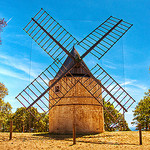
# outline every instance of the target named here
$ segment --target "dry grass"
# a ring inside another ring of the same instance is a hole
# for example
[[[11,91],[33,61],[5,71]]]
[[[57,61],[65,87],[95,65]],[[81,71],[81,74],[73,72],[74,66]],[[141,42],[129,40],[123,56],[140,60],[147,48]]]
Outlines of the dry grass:
[[[78,135],[76,141],[77,139],[77,141],[76,145],[72,145],[72,135],[54,135],[38,133],[34,134],[35,133],[13,133],[13,138],[10,142],[9,139],[9,133],[0,133],[0,150],[23,150],[25,149],[30,150],[35,150],[33,149],[40,150],[50,150],[54,149],[55,150],[60,149],[64,150],[71,149],[76,149],[74,150],[80,149],[85,150],[83,149],[90,150],[96,149],[98,150],[102,149],[105,150],[116,149],[118,150],[122,149],[127,150],[133,149],[134,150],[142,150],[140,149],[146,150],[150,150],[150,133],[149,131],[145,132],[145,131],[142,132],[143,138],[143,145],[139,145],[139,133],[136,131],[130,131],[128,132],[107,132],[99,134],[91,135]]]

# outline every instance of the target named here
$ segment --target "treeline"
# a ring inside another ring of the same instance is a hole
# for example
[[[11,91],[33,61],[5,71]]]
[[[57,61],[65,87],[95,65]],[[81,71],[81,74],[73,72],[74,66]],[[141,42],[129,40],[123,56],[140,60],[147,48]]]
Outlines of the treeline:
[[[30,112],[27,111],[25,107],[20,107],[22,108],[18,108],[15,113],[11,113],[11,111],[4,116],[1,122],[2,126],[1,131],[5,132],[9,131],[10,124],[10,120],[13,120],[13,131],[16,132],[48,132],[49,128],[49,116],[47,113],[46,115],[38,112],[36,108],[32,107],[31,106]],[[130,130],[128,126],[128,125],[124,119],[123,121],[123,116],[120,118],[119,123],[117,126],[112,127],[112,123],[113,125],[115,123],[115,119],[113,119],[105,110],[104,112],[104,116],[105,124],[104,122],[105,130],[108,131],[123,130],[127,131]],[[113,115],[114,113],[119,114],[116,116],[120,116],[120,114],[116,109],[115,111],[114,106],[109,103],[107,105],[108,108],[113,110]],[[42,116],[40,120],[39,121],[35,118],[40,118],[38,117]],[[11,107],[8,109],[11,110]],[[33,115],[30,114],[32,113]],[[6,114],[6,111],[5,112]]]
[[[39,118],[40,113],[38,112],[36,108],[32,107],[30,110],[30,112],[27,111],[25,107],[20,107],[22,108],[18,108],[15,113],[14,113],[12,118],[13,122],[13,131],[18,132],[48,132],[49,127],[49,123],[48,120],[49,122],[48,114],[46,115],[41,113],[42,118],[39,120],[35,119],[38,118]],[[30,114],[32,113],[33,115]]]
[[[105,131],[113,131],[117,130],[122,131],[130,131],[130,130],[126,121],[124,117],[118,110],[114,108],[114,105],[109,102],[106,103],[104,100],[103,103],[106,108],[110,112],[117,117],[113,118],[108,112],[107,114],[107,111],[106,112],[104,108],[104,125]],[[118,120],[118,122],[116,125],[116,120]]]
[[[33,115],[32,115],[27,111],[25,107],[18,108],[15,113],[12,113],[11,111],[12,107],[11,106],[8,102],[6,103],[4,102],[4,98],[7,94],[8,96],[8,89],[3,85],[5,84],[0,83],[0,86],[2,95],[0,101],[0,130],[3,131],[9,131],[9,129],[10,123],[9,125],[10,120],[13,120],[13,131],[16,132],[47,132],[49,128],[49,117],[48,115],[40,114],[42,116],[40,120],[38,122],[36,118],[39,118],[39,112],[37,112],[37,109],[33,107],[30,110],[30,111]],[[119,120],[119,125],[114,127],[111,125],[115,123],[115,119],[113,118],[104,110],[105,129],[106,131],[123,130],[130,130],[128,127],[128,125],[124,119],[123,121],[123,115]],[[115,107],[108,102],[108,103],[104,105],[114,114],[116,114],[116,116],[120,116],[121,114],[115,109],[113,108]],[[106,103],[105,100],[104,103]],[[35,117],[33,117],[34,114]],[[117,117],[116,119],[118,119]]]
[[[148,92],[143,93],[146,95],[140,100],[140,101],[135,108],[134,112],[133,110],[134,114],[133,113],[134,117],[132,124],[136,125],[136,129],[138,129],[139,126],[137,125],[140,123],[143,130],[147,131],[148,129],[150,132],[150,90],[149,88]]]
[[[4,101],[4,97],[8,94],[8,90],[5,86],[4,84],[0,83],[0,131],[9,131],[10,124],[10,120],[13,120],[13,131],[18,132],[47,132],[49,129],[49,116],[41,113],[42,118],[41,118],[38,122],[36,118],[39,118],[39,113],[36,108],[33,107],[29,110],[31,111],[33,115],[32,115],[27,111],[25,107],[18,108],[15,113],[12,113],[12,108],[8,101],[6,104]],[[143,130],[147,130],[149,129],[150,119],[150,90],[148,90],[143,99],[139,102],[134,111],[134,120],[133,124],[139,125],[137,124],[141,122],[142,128]],[[104,123],[105,129],[106,131],[123,130],[127,131],[130,130],[126,121],[126,119],[125,121],[122,115],[120,118],[120,112],[118,112],[110,102],[106,103],[104,100],[105,107],[109,109],[113,115],[116,114],[116,119],[115,119],[104,110],[104,118],[105,122]],[[117,121],[115,120],[119,119],[119,123],[115,126],[111,126]],[[34,115],[35,117],[32,116]]]
[[[8,123],[10,118],[11,118],[12,113],[11,110],[12,108],[9,102],[5,103],[4,100],[4,98],[7,94],[8,96],[8,90],[3,83],[0,83],[0,130],[4,130],[5,126],[7,131],[9,126],[8,124],[10,123]]]
[[[44,116],[41,117],[43,118],[38,121],[38,120],[33,116],[39,117],[39,113],[38,113],[36,108],[31,108],[30,110],[34,116],[32,115],[27,111],[25,107],[20,107],[22,108],[18,108],[15,113],[9,113],[11,114],[4,117],[6,118],[1,119],[1,131],[4,132],[8,132],[9,130],[10,124],[10,120],[14,121],[13,122],[13,131],[16,132],[48,132],[49,125],[48,122],[49,118],[48,120],[48,114],[46,115],[40,114]]]
[[[42,113],[41,115],[43,115],[42,119],[38,121],[31,115],[30,114],[24,107],[18,108],[15,113],[12,113],[12,108],[9,102],[4,103],[4,97],[8,95],[8,90],[3,83],[0,83],[0,131],[6,132],[9,131],[10,124],[10,120],[13,120],[13,131],[20,132],[40,132],[44,132],[48,131],[48,115],[45,115],[45,117]],[[36,109],[32,107],[30,111],[38,118],[38,113]]]

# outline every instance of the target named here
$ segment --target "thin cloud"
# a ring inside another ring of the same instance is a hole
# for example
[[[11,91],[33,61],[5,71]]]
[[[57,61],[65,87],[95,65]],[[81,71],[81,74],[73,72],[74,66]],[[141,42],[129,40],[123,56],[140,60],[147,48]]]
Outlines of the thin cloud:
[[[124,88],[130,87],[134,87],[134,89],[138,88],[136,89],[146,90],[149,88],[147,87],[149,86],[145,85],[139,81],[134,79],[125,78],[124,81],[119,77],[121,76],[112,76],[119,80],[116,81],[120,84],[118,85],[122,86]]]
[[[148,89],[148,87],[147,86],[140,83],[138,83],[140,82],[136,80],[126,79],[127,81],[119,85],[124,86],[132,86],[136,88],[144,90]]]
[[[12,77],[23,80],[28,81],[29,79],[25,77],[23,77],[23,75],[10,70],[4,69],[5,68],[0,68],[0,74]]]
[[[134,84],[134,86],[139,88],[143,90],[147,90],[149,88],[147,86],[140,84]]]
[[[109,65],[105,64],[104,66],[111,69],[116,69],[116,67]]]
[[[117,65],[111,62],[112,61],[104,60],[103,63],[105,67],[112,69],[118,69],[116,67]]]
[[[43,70],[38,67],[43,65],[34,62],[30,62],[30,60],[26,58],[22,59],[20,59],[10,56],[6,55],[2,55],[1,53],[0,58],[0,63],[1,63],[14,68],[24,72],[25,73],[31,76],[31,77],[35,77],[33,78],[37,77],[37,76],[40,72],[41,71]],[[35,68],[37,68],[31,71],[30,68],[30,64],[32,64],[32,67]]]
[[[132,84],[136,82],[136,80],[128,79],[124,79],[126,80],[128,80],[120,84],[120,86],[130,85],[134,85]]]

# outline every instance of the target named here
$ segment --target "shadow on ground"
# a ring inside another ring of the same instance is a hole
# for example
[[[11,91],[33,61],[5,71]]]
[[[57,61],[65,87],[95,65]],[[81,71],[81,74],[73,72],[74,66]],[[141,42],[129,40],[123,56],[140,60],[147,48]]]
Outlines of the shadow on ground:
[[[125,143],[117,142],[117,139],[116,142],[107,142],[104,138],[104,142],[103,140],[99,140],[99,138],[108,137],[122,136],[124,135],[109,135],[93,134],[78,134],[77,133],[76,138],[80,138],[75,142],[79,143],[77,142],[84,143],[99,144],[119,145],[136,145],[138,144],[130,143]],[[48,138],[56,140],[62,140],[69,141],[73,141],[73,139],[71,138],[73,138],[72,134],[59,134],[45,133],[41,134],[42,133],[38,134],[33,134],[33,136],[42,137]],[[70,146],[72,146],[71,144]]]
[[[96,141],[92,141],[88,140],[88,141],[81,140],[77,140],[77,142],[84,143],[98,144],[102,144],[115,145],[139,145],[137,144],[129,143],[125,143],[113,142],[99,141],[101,140]],[[69,141],[73,141],[71,140],[66,140]]]
[[[38,136],[42,137],[40,136],[47,137],[48,137],[52,139],[59,140],[63,140],[68,139],[73,137],[73,135],[71,134],[61,134],[47,133],[41,133],[39,134],[33,134],[33,136]],[[85,136],[89,136],[92,135],[90,136],[94,135],[98,135],[96,134],[76,134],[76,138],[80,138],[80,137],[84,138]]]

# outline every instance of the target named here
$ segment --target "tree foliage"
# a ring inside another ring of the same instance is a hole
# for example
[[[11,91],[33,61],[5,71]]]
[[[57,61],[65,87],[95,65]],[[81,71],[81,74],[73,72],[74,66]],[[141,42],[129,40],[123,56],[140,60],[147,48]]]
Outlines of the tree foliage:
[[[0,119],[3,124],[3,130],[8,131],[9,127],[9,121],[12,117],[13,121],[13,131],[19,132],[23,132],[23,130],[26,132],[31,132],[29,131],[36,132],[44,132],[48,131],[49,125],[49,116],[47,115],[42,114],[43,117],[42,117],[38,122],[36,118],[39,118],[39,113],[36,108],[32,107],[31,106],[30,111],[31,112],[27,111],[25,107],[18,108],[14,114],[12,115],[11,111],[12,107],[11,106],[8,102],[6,103],[4,102],[4,98],[7,94],[8,96],[8,90],[5,86],[4,84],[0,83]],[[112,129],[111,125],[115,123],[115,119],[109,114],[104,110],[105,129],[107,131],[118,130],[122,130],[123,128],[123,115],[119,120],[119,126],[113,127]],[[116,115],[116,119],[118,119],[121,114],[115,109],[114,108],[113,103],[112,105],[109,101],[107,104],[104,100],[104,103],[105,107],[111,111],[112,115]],[[124,119],[124,125],[125,129],[123,130],[130,130],[128,127],[128,125]],[[32,113],[33,115],[30,114],[30,112]],[[1,130],[1,126],[0,128]]]
[[[3,83],[0,83],[0,131],[1,129],[2,124],[3,126],[3,130],[8,130],[9,126],[9,120],[11,116],[11,110],[12,108],[9,102],[5,103],[4,100],[5,96],[8,95],[8,90]]]
[[[104,123],[105,129],[106,131],[123,130],[128,131],[130,130],[126,121],[123,116],[119,111],[118,113],[118,110],[114,108],[114,105],[109,102],[106,103],[104,99],[104,103],[103,101],[105,108],[112,112],[111,113],[114,117],[116,114],[116,116],[114,119],[105,109],[104,112],[104,117],[105,125]],[[117,125],[113,127],[112,126],[115,122],[116,124],[116,120],[118,119],[120,120],[118,120],[119,124],[117,122]]]
[[[140,124],[141,122],[142,128],[142,129],[147,130],[148,130],[148,126],[150,123],[150,88],[147,93],[146,91],[145,93],[145,97],[144,95],[143,99],[141,99],[137,106],[136,105],[134,112],[133,110],[134,114],[133,113],[134,117],[134,122],[131,123],[134,124],[138,125],[139,122]],[[138,127],[137,125],[137,130],[138,128]]]
[[[0,83],[0,98],[2,101],[7,94],[8,96],[8,90],[3,83]]]
[[[4,102],[4,98],[7,94],[8,96],[8,90],[3,83],[0,83],[0,113],[3,111]],[[1,115],[2,114],[0,114],[0,115]]]
[[[35,118],[39,118],[40,117],[38,111],[37,113],[37,109],[33,107],[31,107],[30,112],[26,110],[26,108],[24,107],[20,107],[22,108],[18,108],[14,114],[13,120],[14,128],[13,130],[17,132],[23,132],[23,127],[25,132],[44,132],[48,131],[48,115],[43,115],[43,116],[39,121]],[[30,114],[32,113],[33,115]]]

